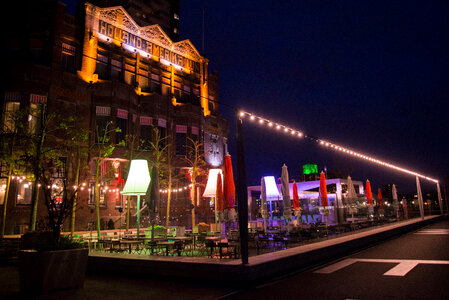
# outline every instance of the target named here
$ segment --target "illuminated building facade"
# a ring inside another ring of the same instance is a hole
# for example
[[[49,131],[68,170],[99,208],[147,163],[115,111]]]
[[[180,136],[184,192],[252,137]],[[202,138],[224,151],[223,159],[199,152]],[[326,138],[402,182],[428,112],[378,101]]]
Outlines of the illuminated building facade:
[[[188,188],[181,191],[188,183],[188,166],[183,158],[187,153],[188,138],[202,142],[208,167],[220,167],[223,161],[227,132],[227,122],[218,112],[218,72],[208,73],[208,59],[199,53],[189,40],[177,41],[179,32],[179,1],[96,1],[97,5],[86,2],[82,14],[75,17],[66,13],[64,3],[32,1],[27,9],[23,10],[25,24],[8,28],[7,37],[7,54],[9,58],[5,71],[8,76],[2,88],[2,125],[8,122],[7,113],[24,108],[38,108],[45,103],[48,111],[76,117],[79,128],[90,130],[89,144],[98,142],[95,131],[111,122],[111,129],[120,128],[120,132],[111,132],[111,141],[117,145],[113,153],[100,167],[102,188],[100,192],[101,218],[105,224],[112,218],[116,228],[124,224],[124,207],[126,199],[118,193],[126,174],[130,149],[129,136],[133,136],[139,145],[142,158],[150,152],[149,143],[154,137],[152,129],[156,127],[166,142],[171,145],[170,152],[173,158],[173,172],[178,178],[185,174],[184,179],[175,181],[173,188],[180,190],[173,196],[172,208],[184,212],[190,204]],[[22,233],[29,221],[31,185],[25,188],[26,174],[16,174],[9,191],[6,233]],[[92,153],[89,163],[89,170],[84,171],[86,187],[80,194],[76,225],[76,230],[87,230],[89,223],[95,220],[93,183],[95,178],[93,166],[96,158]],[[7,166],[2,164],[2,184],[7,176]],[[39,201],[39,216],[46,212],[43,201]],[[127,9],[121,6],[96,6],[103,4],[123,4]],[[149,12],[159,10],[159,14],[146,14],[139,6]],[[66,168],[72,168],[68,158]],[[0,190],[0,205],[4,202]],[[62,179],[66,171],[61,170]],[[133,13],[135,20],[127,10]],[[35,122],[32,117],[28,122]]]

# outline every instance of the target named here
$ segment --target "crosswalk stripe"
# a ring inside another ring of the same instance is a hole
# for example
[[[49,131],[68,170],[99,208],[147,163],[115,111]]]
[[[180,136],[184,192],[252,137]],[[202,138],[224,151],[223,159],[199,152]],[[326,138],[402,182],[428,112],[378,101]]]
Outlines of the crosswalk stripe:
[[[315,273],[324,274],[330,274],[343,268],[353,264],[357,262],[385,263],[396,263],[397,265],[386,272],[382,275],[389,276],[404,276],[415,267],[419,264],[436,264],[449,265],[449,261],[441,260],[418,260],[396,259],[373,259],[353,258],[349,258],[319,269],[313,272]]]

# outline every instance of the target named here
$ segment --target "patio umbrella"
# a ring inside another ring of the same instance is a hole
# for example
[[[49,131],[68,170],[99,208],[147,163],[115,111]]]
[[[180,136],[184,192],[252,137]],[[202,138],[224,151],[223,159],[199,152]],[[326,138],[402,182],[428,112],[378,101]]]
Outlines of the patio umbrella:
[[[329,215],[329,211],[328,206],[329,206],[328,202],[327,191],[325,176],[324,172],[321,172],[320,175],[320,186],[319,191],[322,210],[322,213],[326,220],[326,226],[327,224],[327,215]]]
[[[377,196],[378,202],[378,206],[379,214],[382,215],[384,214],[383,200],[382,195],[381,188],[378,188],[378,198]]]
[[[261,214],[264,221],[263,225],[264,227],[264,232],[266,231],[267,223],[266,225],[268,214],[268,213],[266,205],[267,197],[265,181],[263,177],[261,179]]]
[[[287,166],[285,164],[282,166],[281,185],[281,190],[283,198],[283,214],[286,226],[290,221],[291,221],[292,217],[291,205],[289,187],[289,183]]]
[[[225,155],[224,168],[224,218],[225,222],[234,222],[236,218],[235,205],[235,186],[233,176],[231,157],[229,153]]]
[[[372,214],[373,212],[373,199],[372,195],[371,186],[369,180],[367,180],[365,189],[366,191],[366,195],[368,207],[369,214]]]
[[[296,217],[300,217],[301,215],[301,210],[300,206],[299,199],[298,191],[296,182],[294,180],[293,185],[293,203],[294,213]]]
[[[399,205],[398,201],[397,190],[395,184],[393,184],[392,187],[392,191],[393,205],[396,215],[397,221],[399,218]]]
[[[217,219],[219,223],[222,221],[223,217],[223,200],[224,196],[222,179],[222,175],[220,174],[218,174],[217,178],[216,197],[216,208],[217,212],[216,213],[217,215]]]
[[[353,222],[354,217],[354,213],[358,212],[357,211],[356,203],[357,199],[357,195],[353,184],[350,176],[348,176],[347,179],[347,188],[348,186],[347,198],[349,206],[349,213],[351,213],[352,220]]]
[[[417,190],[419,206],[421,219],[424,219],[424,212],[423,201],[421,188],[420,183],[418,176],[416,176],[416,180]]]

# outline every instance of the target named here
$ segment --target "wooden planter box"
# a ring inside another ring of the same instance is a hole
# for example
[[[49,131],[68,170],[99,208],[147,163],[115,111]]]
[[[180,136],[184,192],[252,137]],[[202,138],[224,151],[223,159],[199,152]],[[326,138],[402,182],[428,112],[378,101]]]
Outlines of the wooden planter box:
[[[82,288],[84,283],[86,269],[88,256],[88,249],[83,248],[81,249],[59,250],[51,251],[21,250],[19,253],[19,265],[20,287],[22,292],[36,294],[45,293],[56,290],[65,289]]]

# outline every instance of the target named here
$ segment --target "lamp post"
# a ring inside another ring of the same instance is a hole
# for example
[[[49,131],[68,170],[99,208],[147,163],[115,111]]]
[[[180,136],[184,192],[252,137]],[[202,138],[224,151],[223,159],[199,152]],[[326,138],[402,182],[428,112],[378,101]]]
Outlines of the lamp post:
[[[125,186],[122,192],[123,195],[137,195],[137,239],[139,239],[140,223],[140,195],[146,194],[150,181],[150,176],[148,168],[148,164],[146,160],[138,159],[131,161],[130,169]]]

